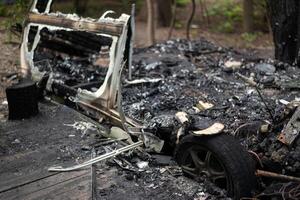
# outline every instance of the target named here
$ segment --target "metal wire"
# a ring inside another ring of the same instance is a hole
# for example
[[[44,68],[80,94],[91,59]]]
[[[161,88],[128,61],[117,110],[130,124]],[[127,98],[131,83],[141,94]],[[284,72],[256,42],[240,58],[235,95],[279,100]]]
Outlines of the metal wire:
[[[118,155],[122,153],[138,147],[142,145],[143,145],[143,141],[139,141],[137,142],[132,144],[121,148],[103,155],[97,157],[85,162],[81,164],[70,167],[64,168],[60,167],[62,166],[55,167],[51,167],[47,170],[49,171],[54,172],[67,172],[72,171],[89,166],[93,164],[107,159]]]

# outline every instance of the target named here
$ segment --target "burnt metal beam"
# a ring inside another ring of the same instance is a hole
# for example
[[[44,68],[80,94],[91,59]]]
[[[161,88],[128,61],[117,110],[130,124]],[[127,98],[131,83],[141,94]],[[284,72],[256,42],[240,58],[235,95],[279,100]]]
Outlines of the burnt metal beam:
[[[55,26],[63,28],[69,28],[74,30],[83,31],[87,31],[97,33],[107,34],[115,36],[120,36],[122,33],[124,24],[121,23],[119,24],[107,22],[97,22],[87,21],[77,20],[60,16],[41,14],[29,13],[26,23],[33,23],[42,25]]]

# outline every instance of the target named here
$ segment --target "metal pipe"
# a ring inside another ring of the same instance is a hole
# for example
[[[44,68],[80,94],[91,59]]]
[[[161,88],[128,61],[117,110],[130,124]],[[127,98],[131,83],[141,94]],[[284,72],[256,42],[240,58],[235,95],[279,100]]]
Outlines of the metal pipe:
[[[262,177],[266,177],[282,180],[284,180],[296,182],[300,182],[300,178],[298,177],[289,176],[276,173],[272,172],[265,171],[261,170],[257,170],[256,172],[256,176]]]
[[[132,4],[131,15],[131,27],[130,25],[131,29],[131,39],[129,53],[128,68],[129,66],[128,73],[128,79],[131,80],[132,80],[132,61],[133,49],[135,34],[135,4]]]

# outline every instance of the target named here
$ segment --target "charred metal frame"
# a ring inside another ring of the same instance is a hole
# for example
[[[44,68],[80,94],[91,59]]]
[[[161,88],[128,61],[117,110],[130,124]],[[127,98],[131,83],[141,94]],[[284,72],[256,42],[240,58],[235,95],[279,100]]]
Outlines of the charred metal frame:
[[[101,119],[103,116],[115,124],[127,130],[127,126],[136,127],[141,125],[125,117],[120,104],[121,98],[120,85],[120,81],[122,69],[125,64],[125,58],[124,54],[127,40],[132,38],[128,38],[128,32],[130,20],[130,15],[123,14],[117,19],[106,17],[111,11],[106,12],[97,20],[86,18],[81,18],[76,15],[69,15],[58,13],[50,13],[50,8],[53,0],[49,0],[44,12],[40,13],[39,12],[36,7],[38,0],[34,0],[31,7],[25,23],[21,48],[21,70],[24,77],[29,77],[35,81],[41,81],[44,74],[39,72],[33,61],[34,52],[38,45],[40,38],[40,31],[44,28],[51,30],[84,31],[101,35],[112,39],[112,44],[110,50],[110,62],[104,82],[96,92],[92,92],[84,89],[77,89],[77,93],[74,102],[79,106],[88,112],[93,113]],[[39,28],[35,36],[32,49],[30,51],[27,46],[30,28],[34,26]],[[51,73],[47,83],[47,89],[51,88]]]
[[[142,125],[126,117],[122,109],[121,102],[121,76],[122,70],[128,60],[129,66],[131,62],[132,49],[130,49],[126,60],[125,56],[126,48],[132,48],[132,34],[134,30],[134,26],[129,15],[123,14],[118,18],[105,17],[113,11],[106,11],[98,20],[89,18],[82,18],[74,14],[51,13],[50,10],[52,4],[52,0],[48,1],[43,12],[39,12],[37,8],[38,0],[34,0],[31,7],[28,15],[25,21],[21,49],[21,71],[24,77],[30,78],[38,83],[43,81],[44,73],[39,71],[34,62],[34,54],[41,39],[40,33],[43,28],[53,31],[57,31],[61,30],[68,31],[83,31],[96,34],[102,36],[111,38],[112,42],[109,53],[110,57],[110,61],[106,75],[103,83],[97,91],[93,92],[80,88],[74,89],[67,86],[61,85],[53,81],[51,72],[46,84],[46,90],[51,91],[53,86],[67,90],[75,97],[72,101],[86,113],[91,115],[100,121],[104,118],[113,124],[122,128],[131,135],[140,136],[145,134]],[[196,136],[218,134],[224,129],[224,125],[217,123],[204,130],[194,131],[190,132]],[[31,27],[37,27],[37,32],[34,38],[30,51],[27,45]],[[180,130],[177,137],[179,141]],[[128,46],[128,41],[130,42]]]

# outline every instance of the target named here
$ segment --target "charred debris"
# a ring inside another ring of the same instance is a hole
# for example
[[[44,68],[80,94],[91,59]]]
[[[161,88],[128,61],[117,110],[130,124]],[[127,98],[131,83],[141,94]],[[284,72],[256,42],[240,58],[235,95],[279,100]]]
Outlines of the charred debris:
[[[294,120],[299,114],[299,82],[300,72],[299,68],[269,59],[262,59],[252,54],[239,52],[232,49],[222,48],[202,39],[197,41],[173,40],[144,49],[136,49],[134,56],[134,78],[161,78],[159,82],[136,85],[125,84],[123,91],[123,107],[128,116],[141,121],[151,127],[166,129],[176,127],[174,115],[178,109],[189,113],[193,121],[198,122],[190,125],[210,124],[214,121],[219,121],[226,125],[225,132],[233,134],[249,149],[258,153],[267,166],[278,167],[277,172],[294,173],[299,177],[299,147],[295,138],[299,132],[299,123]],[[203,107],[203,102],[209,103],[209,108]],[[256,83],[256,87],[249,84],[247,80]],[[291,123],[294,134],[290,133]],[[247,77],[246,81],[240,76]]]
[[[23,74],[37,82],[38,97],[60,97],[59,101],[108,126],[118,126],[117,136],[131,144],[115,151],[102,155],[73,168],[50,168],[54,171],[66,171],[92,165],[98,161],[118,155],[133,148],[142,151],[139,147],[144,144],[147,150],[173,155],[174,150],[180,165],[185,165],[184,156],[178,149],[183,151],[184,145],[189,144],[189,137],[196,137],[200,144],[207,139],[201,141],[201,137],[216,137],[214,135],[225,134],[215,141],[220,142],[222,138],[232,142],[232,146],[235,146],[234,140],[226,139],[228,134],[234,136],[250,154],[252,161],[247,159],[233,165],[232,171],[236,170],[237,166],[244,167],[255,163],[259,185],[253,195],[259,198],[278,196],[298,198],[300,193],[299,184],[300,170],[300,140],[298,136],[300,129],[300,68],[270,59],[260,58],[252,52],[242,52],[229,48],[220,47],[202,38],[194,41],[180,39],[167,41],[147,48],[137,49],[130,55],[131,38],[130,17],[125,14],[116,19],[108,17],[109,11],[98,20],[50,12],[50,0],[44,10],[36,10],[39,1],[34,1],[25,26],[21,51],[21,61]],[[241,193],[234,188],[228,189],[228,184],[222,189],[227,189],[230,195],[236,198],[250,193],[244,187],[251,186],[253,179],[249,168],[249,182],[242,185]],[[132,58],[132,79],[128,79],[128,62]],[[212,174],[199,173],[201,178]],[[224,173],[228,170],[226,161],[225,166]],[[124,164],[116,162],[123,169]],[[208,139],[207,144],[213,142]]]

